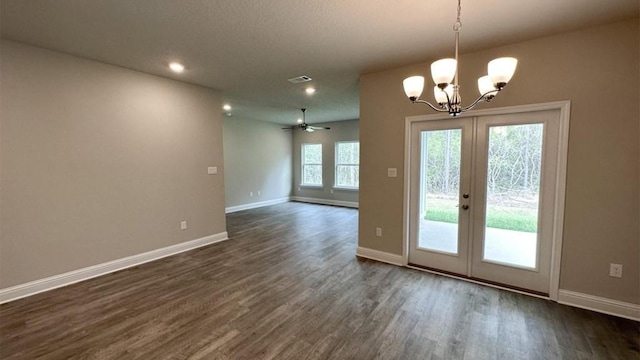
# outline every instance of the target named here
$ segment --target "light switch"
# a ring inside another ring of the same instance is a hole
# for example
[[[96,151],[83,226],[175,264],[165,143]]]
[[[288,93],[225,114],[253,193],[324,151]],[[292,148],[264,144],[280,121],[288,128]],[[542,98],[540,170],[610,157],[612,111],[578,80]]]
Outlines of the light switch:
[[[218,172],[218,171],[217,167],[213,166],[215,167],[208,167],[208,174],[217,174]]]
[[[388,177],[397,177],[397,169],[395,168],[388,168]]]

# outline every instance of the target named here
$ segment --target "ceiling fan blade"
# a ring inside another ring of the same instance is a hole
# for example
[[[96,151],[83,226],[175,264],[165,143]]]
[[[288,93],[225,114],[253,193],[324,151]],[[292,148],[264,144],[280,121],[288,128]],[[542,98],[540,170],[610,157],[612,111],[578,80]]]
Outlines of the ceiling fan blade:
[[[326,127],[312,126],[308,126],[311,128],[315,130],[329,130],[330,128],[331,127]]]

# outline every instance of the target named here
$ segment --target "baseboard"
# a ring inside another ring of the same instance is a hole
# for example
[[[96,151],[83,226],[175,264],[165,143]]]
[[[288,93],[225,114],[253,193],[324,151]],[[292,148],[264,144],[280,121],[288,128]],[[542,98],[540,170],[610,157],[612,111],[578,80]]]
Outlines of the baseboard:
[[[251,203],[240,205],[228,207],[225,210],[226,214],[245,210],[247,210],[267,206],[274,205],[291,201],[289,197],[280,198],[266,201],[264,201]]]
[[[53,276],[4,289],[0,289],[0,304],[16,300],[43,292],[55,289],[128,268],[201,247],[223,241],[228,239],[227,231],[194,240],[119,259],[112,261],[88,267]]]
[[[558,303],[581,308],[619,317],[640,321],[640,305],[636,304],[623,302],[606,298],[560,289],[558,295]]]
[[[359,246],[357,249],[356,256],[360,257],[374,260],[399,266],[404,266],[403,259],[402,255],[393,254],[372,249],[361,247]]]
[[[334,200],[314,198],[292,196],[291,201],[310,203],[317,204],[337,206],[347,207],[354,208],[359,208],[359,202],[354,202]]]

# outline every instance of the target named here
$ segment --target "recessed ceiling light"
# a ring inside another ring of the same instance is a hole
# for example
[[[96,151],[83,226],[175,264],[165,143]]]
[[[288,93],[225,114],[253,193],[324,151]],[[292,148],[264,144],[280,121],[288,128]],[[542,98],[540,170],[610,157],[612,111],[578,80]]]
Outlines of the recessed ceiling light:
[[[230,111],[232,109],[231,105],[227,104],[224,104],[223,106],[223,110],[228,111]]]
[[[179,73],[183,72],[185,67],[181,64],[176,62],[173,62],[169,64],[169,68],[173,71],[177,73]]]
[[[309,95],[311,95],[315,93],[316,89],[312,87],[309,87],[305,89],[305,92]]]
[[[300,117],[298,120],[297,118],[297,123],[302,123],[303,121]]]

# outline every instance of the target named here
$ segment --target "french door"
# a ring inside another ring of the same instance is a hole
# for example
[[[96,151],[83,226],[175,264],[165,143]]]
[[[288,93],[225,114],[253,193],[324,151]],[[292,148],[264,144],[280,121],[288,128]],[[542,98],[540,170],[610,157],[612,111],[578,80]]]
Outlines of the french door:
[[[549,294],[551,261],[554,231],[557,219],[554,205],[557,197],[558,155],[560,110],[545,110],[499,115],[493,115],[413,122],[410,129],[409,248],[408,260],[409,264],[542,294]]]

